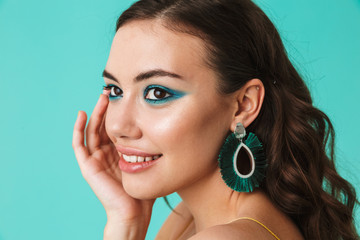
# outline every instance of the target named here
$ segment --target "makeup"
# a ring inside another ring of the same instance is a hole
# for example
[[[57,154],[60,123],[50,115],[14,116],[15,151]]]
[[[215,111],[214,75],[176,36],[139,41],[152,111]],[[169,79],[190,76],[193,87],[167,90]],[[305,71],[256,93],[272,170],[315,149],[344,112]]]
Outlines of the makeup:
[[[151,154],[140,151],[135,149],[127,148],[120,146],[117,145],[116,148],[117,150],[120,154],[119,164],[119,168],[123,171],[129,173],[134,173],[142,171],[157,163],[161,158],[163,154]]]
[[[111,84],[104,86],[103,89],[104,91],[108,92],[109,99],[110,101],[113,100],[120,98],[122,98],[123,94],[122,88],[121,90],[118,86]]]
[[[161,157],[155,160],[140,162],[136,162],[134,163],[125,161],[124,157],[125,156],[121,155],[119,161],[119,167],[121,170],[121,171],[129,173],[135,173],[140,172],[147,169],[151,166],[157,163],[161,158]]]
[[[150,104],[158,105],[156,104],[163,104],[180,98],[186,95],[186,93],[181,91],[174,90],[160,85],[150,85],[145,89],[144,94],[144,100]]]

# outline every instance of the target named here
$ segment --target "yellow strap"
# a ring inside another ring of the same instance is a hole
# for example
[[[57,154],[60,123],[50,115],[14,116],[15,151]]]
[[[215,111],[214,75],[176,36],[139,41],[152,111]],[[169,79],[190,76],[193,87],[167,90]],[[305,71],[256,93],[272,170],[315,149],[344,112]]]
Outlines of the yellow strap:
[[[257,223],[267,230],[270,234],[278,240],[280,240],[280,238],[275,235],[271,230],[262,223],[257,220],[253,219],[254,218],[244,217],[240,217],[242,218],[238,218],[230,222],[230,223],[235,221],[243,219],[248,220],[249,220],[253,221]]]

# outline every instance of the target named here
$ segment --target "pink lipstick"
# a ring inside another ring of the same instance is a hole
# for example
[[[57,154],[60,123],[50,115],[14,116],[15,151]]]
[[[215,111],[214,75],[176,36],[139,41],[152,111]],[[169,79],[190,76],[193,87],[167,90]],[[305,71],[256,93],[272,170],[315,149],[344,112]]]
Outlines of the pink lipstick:
[[[162,154],[152,154],[146,153],[142,151],[134,149],[122,147],[120,146],[116,146],[117,151],[120,153],[119,168],[123,171],[129,173],[134,173],[142,171],[157,163],[158,161],[162,156]]]

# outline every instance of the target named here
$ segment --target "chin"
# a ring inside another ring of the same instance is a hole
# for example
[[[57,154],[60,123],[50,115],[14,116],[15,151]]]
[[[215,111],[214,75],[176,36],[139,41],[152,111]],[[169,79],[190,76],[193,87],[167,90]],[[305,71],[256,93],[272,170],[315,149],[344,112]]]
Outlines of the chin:
[[[123,187],[127,194],[134,198],[142,200],[148,200],[155,199],[157,198],[166,196],[172,193],[173,192],[169,192],[163,191],[163,190],[159,184],[151,184],[147,184],[136,182],[126,181],[126,179],[123,179]]]

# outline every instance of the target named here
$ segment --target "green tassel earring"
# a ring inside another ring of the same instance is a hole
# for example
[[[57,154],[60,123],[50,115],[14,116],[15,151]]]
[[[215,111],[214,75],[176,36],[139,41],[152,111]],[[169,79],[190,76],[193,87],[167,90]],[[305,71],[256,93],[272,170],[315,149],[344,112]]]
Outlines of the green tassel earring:
[[[221,149],[218,160],[221,174],[223,179],[228,186],[232,189],[239,192],[252,192],[254,188],[258,187],[265,176],[265,172],[267,164],[265,155],[262,144],[254,133],[249,133],[244,142],[243,141],[246,135],[246,131],[244,127],[241,123],[238,123],[235,129],[234,133],[230,134],[225,141],[225,142]],[[249,161],[244,161],[245,158]]]

